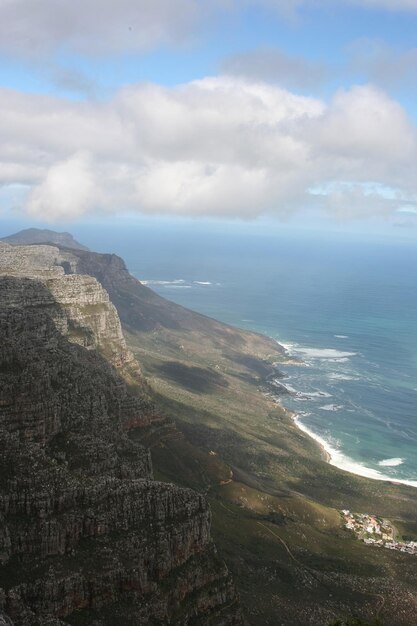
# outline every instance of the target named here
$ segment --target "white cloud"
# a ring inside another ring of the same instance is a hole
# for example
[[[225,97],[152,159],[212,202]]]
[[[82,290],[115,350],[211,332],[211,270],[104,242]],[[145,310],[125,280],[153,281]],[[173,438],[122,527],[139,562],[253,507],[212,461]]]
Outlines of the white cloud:
[[[239,11],[245,6],[272,9],[291,16],[300,7],[328,6],[333,10],[334,0],[209,0],[118,0],[7,0],[0,0],[0,50],[8,54],[26,56],[33,60],[57,51],[72,52],[89,56],[140,52],[161,45],[175,45],[194,40],[200,28],[204,27],[211,18],[223,19],[225,10]],[[360,8],[371,8],[398,11],[417,11],[417,0],[340,0],[341,5],[351,5]],[[66,77],[72,81],[75,77]]]
[[[359,8],[379,9],[393,11],[417,11],[417,0],[340,0],[339,4],[356,6]],[[295,9],[303,6],[315,8],[316,7],[324,7],[329,6],[333,8],[334,4],[334,0],[247,0],[252,6],[260,5],[275,9],[288,14]]]
[[[88,155],[79,153],[62,162],[58,162],[49,168],[43,181],[31,191],[27,200],[27,210],[29,215],[46,219],[58,220],[70,216],[74,218],[82,215],[96,203],[100,201],[100,192],[95,184],[94,175],[90,167],[90,160]]]
[[[350,57],[349,62],[350,70],[363,75],[367,75],[372,82],[389,89],[395,87],[404,87],[408,93],[415,92],[417,85],[417,47],[406,49],[396,48],[381,40],[364,38],[354,42],[349,46],[348,51]]]
[[[344,220],[352,218],[356,219],[366,217],[376,216],[385,218],[394,213],[398,205],[398,200],[386,197],[384,189],[377,186],[374,190],[369,190],[367,184],[356,183],[352,184],[340,183],[329,186],[325,193],[318,194],[318,206],[329,214],[333,219]]]
[[[8,52],[29,55],[41,55],[57,49],[71,50],[88,55],[139,51],[159,44],[178,43],[186,37],[190,37],[197,19],[201,18],[205,11],[199,0],[117,0],[36,0],[0,0],[0,49]]]
[[[355,87],[350,90],[337,92],[328,104],[313,98],[301,97],[272,85],[229,77],[217,77],[196,81],[172,88],[148,84],[132,86],[119,92],[108,102],[77,102],[0,90],[0,185],[23,184],[32,186],[25,208],[32,214],[49,219],[77,217],[90,211],[118,212],[126,210],[194,215],[232,215],[248,217],[266,213],[281,215],[319,203],[327,210],[348,216],[363,213],[388,212],[417,198],[417,183],[415,175],[417,164],[416,132],[401,106],[382,92],[370,86]],[[312,188],[329,189],[325,196],[309,193]],[[391,199],[383,193],[387,187],[394,190]]]
[[[327,67],[323,64],[300,57],[289,55],[278,48],[261,48],[231,55],[224,59],[222,63],[222,68],[225,73],[244,77],[254,80],[262,80],[280,84],[292,88],[303,88],[314,87],[322,83],[329,73]]]
[[[361,159],[368,170],[386,175],[395,167],[404,168],[415,153],[416,139],[405,112],[400,105],[378,89],[367,86],[361,86],[346,90],[341,90],[336,93],[329,107],[318,122],[313,127],[311,141],[339,159]],[[369,176],[368,172],[364,172],[364,176]]]

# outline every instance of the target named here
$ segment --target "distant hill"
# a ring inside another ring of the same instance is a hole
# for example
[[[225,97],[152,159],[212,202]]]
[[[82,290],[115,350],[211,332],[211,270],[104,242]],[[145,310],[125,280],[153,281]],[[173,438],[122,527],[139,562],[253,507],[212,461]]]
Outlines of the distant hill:
[[[19,232],[3,238],[0,240],[12,245],[48,244],[52,244],[78,250],[88,251],[89,249],[75,240],[71,234],[67,232],[58,232],[47,229],[30,228],[19,231]]]

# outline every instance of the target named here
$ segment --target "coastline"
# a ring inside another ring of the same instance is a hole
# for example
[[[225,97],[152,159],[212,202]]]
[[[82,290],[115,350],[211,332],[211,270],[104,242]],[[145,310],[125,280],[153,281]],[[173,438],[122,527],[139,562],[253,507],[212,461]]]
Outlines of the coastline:
[[[331,447],[329,443],[323,438],[315,433],[301,422],[299,414],[293,413],[291,417],[296,426],[303,432],[316,442],[324,454],[326,462],[342,470],[358,476],[374,480],[384,481],[393,484],[403,484],[417,489],[417,481],[402,479],[394,479],[385,475],[376,470],[365,466],[353,460],[346,456],[341,452]]]
[[[339,469],[364,478],[397,484],[405,485],[410,487],[417,488],[417,480],[395,479],[352,459],[333,447],[322,437],[313,431],[301,421],[302,415],[294,412],[283,405],[281,398],[282,394],[276,393],[274,395],[275,401],[285,408],[296,427],[313,440],[317,444],[321,451],[325,462]],[[293,363],[293,357],[290,346],[279,342],[275,340],[288,358],[288,364]],[[298,360],[299,365],[303,363]],[[286,364],[280,362],[281,366]]]
[[[326,463],[331,464],[332,458],[331,454],[327,448],[326,443],[321,437],[317,436],[300,422],[300,416],[296,413],[292,413],[291,418],[295,424],[298,428],[300,430],[314,440],[316,444],[318,444],[323,456]]]

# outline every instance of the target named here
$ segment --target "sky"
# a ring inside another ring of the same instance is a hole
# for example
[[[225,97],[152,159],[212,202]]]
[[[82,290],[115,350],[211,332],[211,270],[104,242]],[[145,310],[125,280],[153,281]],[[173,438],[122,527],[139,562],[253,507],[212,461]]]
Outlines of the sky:
[[[155,0],[0,0],[0,218],[36,223],[65,224],[100,219],[110,222],[134,215],[209,219],[272,220],[316,227],[331,224],[344,228],[380,229],[411,234],[417,225],[417,0]]]

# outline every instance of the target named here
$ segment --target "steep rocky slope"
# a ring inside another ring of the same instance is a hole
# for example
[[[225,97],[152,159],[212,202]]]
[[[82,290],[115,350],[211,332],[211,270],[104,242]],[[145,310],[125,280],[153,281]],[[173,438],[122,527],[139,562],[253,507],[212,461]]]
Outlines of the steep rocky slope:
[[[111,300],[117,308],[123,327],[134,332],[139,331],[174,331],[197,332],[211,342],[218,345],[222,344],[222,348],[229,350],[237,349],[245,351],[245,344],[249,341],[248,351],[251,355],[258,350],[263,353],[283,353],[277,343],[268,337],[252,332],[246,332],[181,306],[158,295],[130,274],[123,259],[114,254],[105,254],[68,249],[60,246],[61,263],[67,273],[87,274],[96,278],[108,292]]]
[[[20,249],[0,244],[0,497],[0,623],[27,626],[70,624],[109,625],[120,624],[242,624],[242,620],[232,581],[210,538],[210,513],[205,499],[193,491],[154,481],[149,451],[141,444],[141,435],[161,423],[138,364],[126,346],[117,314],[102,286],[92,276],[64,275],[59,250],[46,245]]]
[[[371,512],[392,520],[401,534],[417,538],[417,495],[416,489],[369,480],[342,471],[324,462],[318,446],[295,426],[289,415],[273,402],[265,391],[264,379],[271,370],[270,362],[285,360],[278,345],[266,337],[227,326],[162,299],[129,274],[122,260],[116,256],[54,247],[55,271],[74,281],[74,273],[88,274],[104,284],[119,313],[128,346],[136,356],[163,414],[172,417],[185,436],[176,436],[172,426],[146,409],[145,415],[151,416],[149,425],[124,431],[130,441],[151,446],[154,471],[159,480],[171,481],[207,494],[213,515],[212,531],[238,586],[246,617],[252,625],[324,626],[353,613],[372,623],[377,616],[388,626],[412,626],[417,610],[417,571],[414,557],[396,552],[376,549],[357,541],[343,527],[339,510],[346,507],[359,512]],[[116,369],[128,382],[129,390],[141,389],[139,396],[143,399],[148,387],[127,364]],[[95,613],[90,609],[64,619],[68,623],[89,625],[102,618],[98,608]],[[119,623],[130,610],[129,600],[115,602],[114,623]],[[194,623],[219,623],[215,610],[215,619],[197,616]],[[181,623],[182,613],[176,613],[171,623]],[[35,252],[21,250],[21,257]],[[70,341],[78,341],[76,332]]]
[[[38,229],[27,229],[24,243],[31,244],[43,243],[56,244],[59,250],[54,262],[62,266],[67,274],[80,274],[95,277],[109,294],[111,302],[115,305],[124,329],[128,331],[161,334],[175,332],[184,333],[196,333],[215,348],[241,359],[247,353],[249,367],[255,369],[260,368],[263,375],[268,371],[264,364],[254,358],[258,354],[264,356],[269,353],[274,356],[284,353],[275,341],[259,334],[240,330],[181,306],[161,297],[130,274],[123,259],[114,254],[104,254],[89,251],[76,242],[76,246],[63,243],[56,239],[62,234]],[[21,232],[2,239],[9,243],[20,242]]]
[[[268,363],[283,359],[278,345],[268,338],[233,328],[187,310],[159,297],[129,275],[121,259],[110,255],[60,250],[68,255],[66,272],[79,268],[103,281],[118,309],[130,348],[137,354],[145,373],[165,412],[173,416],[188,440],[169,440],[165,447],[153,449],[154,465],[159,477],[207,491],[213,511],[213,530],[237,582],[246,614],[253,625],[323,626],[352,613],[372,622],[378,616],[385,625],[412,626],[417,605],[415,561],[410,556],[372,549],[357,542],[343,529],[339,509],[369,511],[390,518],[407,535],[416,536],[416,492],[412,489],[364,479],[342,471],[324,462],[317,445],[295,427],[290,417],[258,389],[269,370]]]

